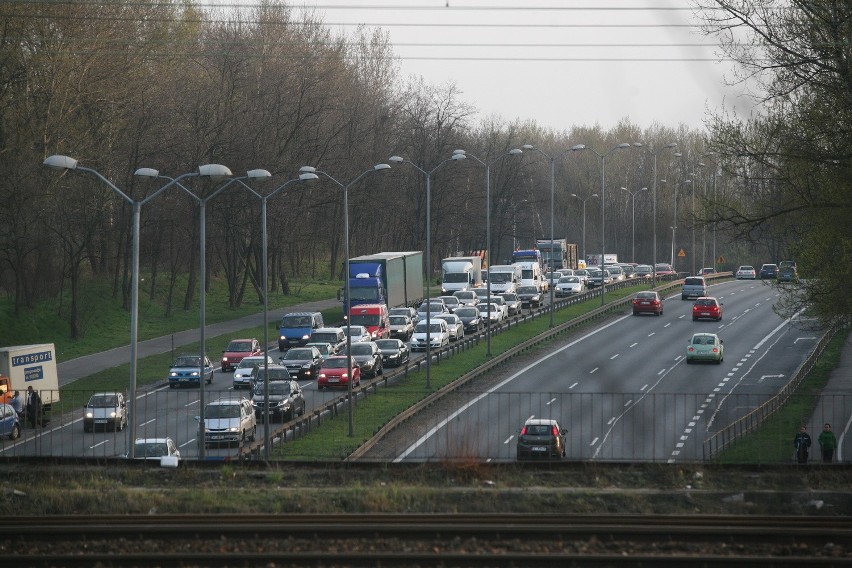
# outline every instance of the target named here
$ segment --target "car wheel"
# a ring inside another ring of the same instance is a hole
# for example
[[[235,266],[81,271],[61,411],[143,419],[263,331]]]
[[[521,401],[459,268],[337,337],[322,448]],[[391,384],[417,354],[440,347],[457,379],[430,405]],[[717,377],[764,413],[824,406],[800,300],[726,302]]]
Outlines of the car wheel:
[[[718,321],[722,321],[722,317],[721,314],[717,320]]]
[[[694,362],[691,359],[687,358],[686,361],[687,364],[691,364]]]
[[[383,375],[384,370],[383,369],[383,365],[380,361],[378,364],[377,376],[378,375]]]
[[[634,310],[632,315],[634,316],[638,316],[639,314],[639,312]]]
[[[92,426],[84,423],[84,432],[91,432],[92,430]]]
[[[9,439],[11,440],[15,440],[20,437],[20,427],[18,424],[14,424],[12,429],[9,435]]]

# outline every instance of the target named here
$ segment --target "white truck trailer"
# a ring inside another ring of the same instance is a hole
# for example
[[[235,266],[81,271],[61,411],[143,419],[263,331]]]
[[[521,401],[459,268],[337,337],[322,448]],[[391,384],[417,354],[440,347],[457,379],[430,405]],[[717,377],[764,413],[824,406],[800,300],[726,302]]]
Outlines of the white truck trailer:
[[[28,386],[32,386],[34,390],[38,392],[44,408],[49,408],[51,404],[59,402],[59,385],[54,344],[36,344],[19,346],[0,347],[0,400],[6,403],[17,389],[24,398]]]
[[[468,291],[481,286],[482,282],[481,257],[476,256],[466,256],[462,257],[450,257],[442,259],[442,275],[441,280],[442,294],[449,295],[456,291]]]

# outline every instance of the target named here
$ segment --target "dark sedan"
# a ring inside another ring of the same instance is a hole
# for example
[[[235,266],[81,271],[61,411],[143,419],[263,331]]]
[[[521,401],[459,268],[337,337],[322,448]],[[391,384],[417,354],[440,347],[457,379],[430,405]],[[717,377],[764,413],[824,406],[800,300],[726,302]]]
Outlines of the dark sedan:
[[[312,380],[316,378],[323,361],[323,357],[319,350],[315,347],[296,347],[289,350],[284,356],[279,358],[280,364],[286,367],[292,377],[300,379]]]
[[[759,279],[773,279],[777,278],[779,270],[777,264],[763,264],[759,272]]]
[[[410,358],[410,349],[408,344],[398,339],[384,339],[375,341],[381,353],[383,366],[392,367],[402,366],[408,362]]]
[[[459,317],[463,324],[465,333],[478,333],[483,325],[483,321],[480,313],[476,307],[463,307],[456,310],[455,315]]]
[[[362,373],[365,377],[372,378],[383,373],[382,355],[375,341],[354,342],[351,346],[351,355],[354,361],[359,367]]]
[[[517,294],[521,301],[522,307],[537,307],[541,305],[541,293],[536,286],[522,286],[517,289]]]

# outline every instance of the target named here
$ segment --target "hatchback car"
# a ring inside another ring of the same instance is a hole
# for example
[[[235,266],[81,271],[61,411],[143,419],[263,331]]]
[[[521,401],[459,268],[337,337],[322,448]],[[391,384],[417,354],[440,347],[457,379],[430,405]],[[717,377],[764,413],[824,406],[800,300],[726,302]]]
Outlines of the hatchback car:
[[[759,272],[759,279],[773,279],[777,278],[778,274],[778,266],[775,264],[763,264]]]
[[[517,445],[517,460],[538,458],[549,459],[562,459],[566,454],[565,438],[567,434],[567,429],[562,429],[556,420],[546,419],[530,418],[525,423],[519,434]]]
[[[399,367],[409,362],[410,356],[410,349],[408,344],[398,339],[382,339],[375,342],[381,353],[382,357],[382,363],[384,367]]]
[[[688,365],[694,362],[709,361],[721,364],[724,358],[723,349],[723,342],[716,334],[708,333],[695,333],[688,342],[686,353],[686,361]]]
[[[714,297],[699,297],[694,303],[692,311],[692,317],[693,321],[697,321],[700,319],[712,319],[716,321],[721,321],[723,316],[722,304]]]
[[[379,375],[383,374],[382,355],[378,347],[374,341],[362,342],[354,343],[351,347],[351,355],[355,363],[359,366],[362,376],[369,378],[373,378]]]
[[[257,426],[255,412],[249,400],[245,398],[224,398],[205,404],[202,424],[200,416],[196,418],[199,422],[203,432],[203,438],[205,445],[227,444],[236,443],[240,445],[256,440]]]
[[[276,380],[268,382],[268,411],[270,422],[274,420],[289,421],[298,416],[304,415],[306,407],[306,402],[300,386],[296,381],[280,380]],[[254,387],[251,403],[258,421],[264,421],[267,413],[267,388],[265,384],[259,383]]]
[[[420,321],[416,326],[410,341],[410,347],[412,351],[417,350],[426,350],[427,346],[427,330],[428,328],[429,344],[431,349],[440,349],[449,345],[449,332],[447,322],[443,320],[430,318],[428,327],[425,320]]]
[[[452,314],[452,312],[461,305],[460,301],[457,296],[441,296],[437,298],[442,300]]]
[[[796,282],[798,279],[797,272],[795,267],[789,266],[781,266],[778,273],[777,278],[777,282]]]
[[[441,314],[435,317],[437,319],[441,319],[447,322],[448,331],[449,333],[449,339],[454,342],[464,338],[464,325],[459,317],[454,314]]]
[[[214,368],[209,358],[205,356],[202,369],[201,364],[201,358],[197,355],[181,355],[175,359],[170,368],[168,375],[168,380],[170,388],[175,388],[179,386],[200,386],[202,375],[207,385],[213,383]]]
[[[653,268],[649,265],[637,265],[634,270],[634,276],[638,278],[652,278],[654,274]]]
[[[136,460],[157,461],[162,461],[162,458],[173,458],[175,466],[180,459],[180,453],[173,439],[169,437],[161,438],[139,438],[134,441],[134,456]]]
[[[542,297],[541,293],[536,286],[520,286],[517,291],[518,296],[521,300],[522,306],[529,307],[538,307],[541,305]]]
[[[459,299],[461,306],[474,306],[479,300],[479,298],[474,291],[457,291],[452,294]]]
[[[393,339],[399,339],[407,342],[413,332],[414,324],[408,316],[402,315],[393,315],[389,317],[390,327],[390,337]]]
[[[336,354],[335,348],[332,344],[325,342],[309,342],[305,347],[316,347],[320,354],[324,359],[332,355]]]
[[[317,348],[307,347],[295,347],[288,350],[285,355],[279,358],[279,363],[287,368],[292,378],[296,379],[313,380],[322,364],[323,357]]]
[[[417,310],[413,307],[408,306],[406,307],[401,307],[391,308],[389,311],[389,316],[400,315],[407,316],[412,322],[416,321],[417,317]]]
[[[0,436],[6,437],[12,440],[14,440],[20,437],[22,426],[21,428],[20,418],[14,408],[9,404],[0,404]]]
[[[244,357],[234,372],[232,383],[233,389],[246,388],[250,388],[252,383],[252,378],[257,367],[261,367],[265,364],[271,366],[276,364],[271,356],[261,356]]]
[[[444,313],[449,313],[449,310],[442,300],[433,297],[431,300],[427,300],[421,303],[422,304],[418,307],[417,316],[417,321],[423,321],[426,317],[427,310],[430,315],[430,319],[439,314]]]
[[[753,266],[748,265],[744,265],[739,267],[735,274],[736,279],[756,279],[756,272]]]
[[[504,293],[500,295],[505,302],[510,316],[519,314],[522,309],[522,303],[520,297],[516,293],[512,292],[513,293]]]
[[[482,302],[476,306],[481,319],[485,322],[498,323],[502,321],[503,317],[503,312],[498,304]]]
[[[562,297],[574,295],[582,293],[584,290],[584,285],[579,276],[567,276],[559,279],[556,285],[554,293],[556,297]]]
[[[350,381],[350,377],[348,373],[349,364],[346,356],[334,356],[325,360],[318,376],[317,383],[318,390],[322,390],[328,388],[347,388]],[[357,363],[353,360],[351,364],[352,373],[351,380],[353,388],[360,385],[361,373]]]
[[[359,342],[369,342],[373,339],[369,331],[365,326],[357,325],[350,325],[348,329],[346,326],[343,327],[345,333],[348,330],[351,337],[351,341],[353,344]]]
[[[644,291],[637,293],[632,302],[632,312],[634,316],[636,316],[642,313],[651,313],[657,316],[663,315],[664,308],[660,297],[658,293],[654,291]]]
[[[690,277],[686,277],[684,280],[681,291],[681,299],[684,300],[706,296],[708,288],[705,279],[701,276],[694,276]]]
[[[471,307],[458,308],[455,314],[462,322],[465,333],[478,333],[482,326],[483,322],[481,318],[480,313],[475,306]]]
[[[127,425],[128,421],[126,401],[122,392],[100,392],[92,395],[84,408],[83,426],[85,432],[90,432],[99,426],[105,430],[122,431]]]
[[[654,269],[654,270],[658,278],[667,279],[676,278],[677,274],[671,264],[665,263],[656,263]]]
[[[709,267],[705,267],[698,270],[697,274],[703,276],[716,274],[717,273],[715,268]]]
[[[223,354],[221,361],[221,367],[223,372],[231,371],[235,370],[240,361],[245,357],[259,355],[263,354],[258,339],[235,339],[230,341]]]

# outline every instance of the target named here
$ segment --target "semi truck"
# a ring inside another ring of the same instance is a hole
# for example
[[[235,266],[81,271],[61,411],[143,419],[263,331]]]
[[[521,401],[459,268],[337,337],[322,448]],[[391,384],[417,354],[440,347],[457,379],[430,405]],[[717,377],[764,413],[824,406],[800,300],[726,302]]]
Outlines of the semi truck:
[[[512,252],[511,264],[531,262],[538,263],[541,269],[544,269],[544,263],[541,251],[537,249],[532,249],[516,250]]]
[[[457,257],[450,257],[442,259],[442,275],[441,280],[442,294],[449,295],[456,291],[468,291],[474,288],[481,287],[482,283],[482,259],[478,256],[459,256]]]
[[[541,252],[542,258],[545,268],[550,271],[562,269],[575,269],[579,268],[578,264],[577,249],[577,244],[568,243],[567,239],[554,239],[551,244],[551,239],[539,239],[536,243],[537,249]]]
[[[346,297],[346,289],[340,290],[339,295],[342,299],[344,314],[349,314],[352,306],[363,304],[384,304],[389,308],[414,305],[422,299],[424,286],[423,275],[423,254],[418,250],[408,252],[383,252],[349,259],[348,285],[352,299]]]
[[[59,385],[54,344],[35,344],[19,346],[0,347],[0,401],[8,403],[15,391],[19,391],[23,397],[28,387],[32,386],[34,391],[38,392],[45,410],[49,409],[51,404],[59,402]]]

